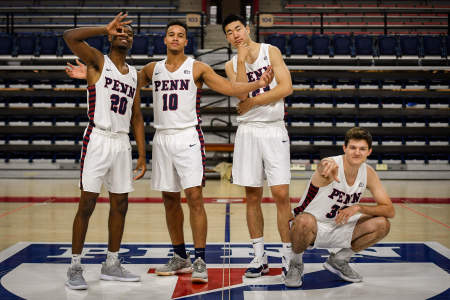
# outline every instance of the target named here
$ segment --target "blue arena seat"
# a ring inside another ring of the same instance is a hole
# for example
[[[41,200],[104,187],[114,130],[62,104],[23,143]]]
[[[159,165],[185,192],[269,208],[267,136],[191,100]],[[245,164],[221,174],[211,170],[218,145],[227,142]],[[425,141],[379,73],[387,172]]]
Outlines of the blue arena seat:
[[[166,54],[166,46],[164,43],[164,35],[162,34],[154,34],[152,40],[153,41],[151,51],[151,55],[155,54],[162,55]]]
[[[444,56],[445,52],[443,48],[442,41],[442,37],[440,36],[423,36],[423,40],[424,56]]]
[[[309,40],[307,36],[305,35],[292,35],[290,38],[290,53],[296,55],[296,54],[301,55],[308,55],[308,56],[312,55],[311,50],[309,44]]]
[[[16,48],[15,52],[19,55],[37,55],[39,51],[39,49],[37,45],[37,38],[35,34],[33,33],[18,33],[16,37]]]
[[[149,36],[146,34],[135,34],[133,40],[133,46],[131,50],[131,54],[144,55],[149,55],[150,53],[150,49]]]
[[[312,35],[311,40],[312,55],[330,55],[330,39],[328,35]]]
[[[105,36],[96,36],[86,39],[86,42],[91,46],[95,48],[104,54],[107,53],[107,49],[105,46]]]
[[[56,55],[58,50],[58,37],[53,33],[44,33],[39,36],[40,53],[38,54],[49,55]]]
[[[70,49],[67,45],[65,41],[62,36],[59,37],[58,54],[56,55],[60,56],[65,55],[73,55],[72,51]]]
[[[400,36],[399,41],[400,43],[401,55],[410,55],[423,56],[423,52],[419,37],[417,36]]]
[[[373,39],[371,36],[367,35],[356,35],[354,39],[355,45],[355,51],[356,55],[374,55]]]
[[[333,39],[333,51],[335,55],[349,55],[353,56],[355,55],[355,51],[352,39],[352,37],[348,35],[335,35]]]
[[[0,33],[0,55],[12,55],[13,49],[13,36],[7,33]]]
[[[188,34],[188,43],[186,47],[185,48],[185,53],[188,54],[194,54],[196,51],[197,50],[195,36],[193,34],[189,33]]]
[[[377,40],[378,42],[378,47],[379,55],[394,55],[398,57],[400,56],[400,51],[398,45],[398,41],[396,37],[391,35],[381,35],[383,36],[378,36]]]
[[[266,37],[265,42],[272,45],[277,47],[281,52],[282,54],[286,54],[286,37],[283,35],[278,34],[274,34]]]

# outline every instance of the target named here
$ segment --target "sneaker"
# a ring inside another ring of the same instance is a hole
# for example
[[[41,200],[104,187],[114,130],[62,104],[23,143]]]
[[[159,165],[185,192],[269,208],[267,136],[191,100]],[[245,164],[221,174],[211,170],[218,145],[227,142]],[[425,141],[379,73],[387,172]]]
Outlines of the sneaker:
[[[194,262],[192,266],[193,266],[192,281],[194,283],[207,283],[208,281],[208,274],[206,266],[206,263],[199,256]]]
[[[187,258],[185,259],[174,253],[174,255],[165,265],[157,267],[155,271],[156,274],[161,276],[165,276],[174,275],[180,273],[193,273],[189,250],[187,253]]]
[[[83,270],[82,266],[78,264],[75,265],[71,266],[70,266],[67,272],[67,275],[68,279],[66,282],[66,286],[67,286],[72,289],[77,290],[84,290],[88,288],[87,284],[82,274]]]
[[[334,253],[331,253],[329,257],[325,263],[323,264],[324,268],[340,277],[344,280],[351,282],[360,282],[362,281],[362,277],[350,267],[349,262],[350,261],[342,260],[337,260]]]
[[[281,273],[282,279],[285,279],[289,269],[289,265],[290,263],[288,259],[286,258],[288,257],[282,256],[282,271]]]
[[[288,271],[284,280],[285,286],[290,287],[300,287],[302,284],[303,272],[304,268],[304,264],[302,263],[295,262],[291,259],[289,266]]]
[[[108,264],[110,263],[104,262],[102,263],[101,274],[100,278],[103,280],[107,280],[111,281],[115,280],[118,281],[131,282],[135,282],[140,281],[140,276],[133,274],[127,270],[121,265],[121,261],[119,260],[115,260],[113,264]]]
[[[263,274],[267,274],[269,271],[269,269],[267,256],[264,252],[264,254],[261,260],[257,257],[256,256],[248,266],[245,273],[245,276],[249,278],[254,278],[262,276]]]

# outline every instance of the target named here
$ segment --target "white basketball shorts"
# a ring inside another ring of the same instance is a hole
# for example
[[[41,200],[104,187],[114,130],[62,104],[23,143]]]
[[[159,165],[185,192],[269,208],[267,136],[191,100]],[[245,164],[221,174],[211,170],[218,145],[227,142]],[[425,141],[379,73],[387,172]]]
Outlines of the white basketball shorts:
[[[325,222],[317,221],[317,233],[313,248],[350,248],[354,229],[361,215],[362,214],[358,213],[350,217],[348,223],[339,225],[333,222]]]
[[[199,126],[182,129],[171,129],[157,130],[153,139],[152,156],[152,189],[161,191],[172,192],[177,192],[192,187],[204,185],[204,166],[205,160],[203,135]]]
[[[288,134],[283,121],[276,122],[251,122],[239,124],[235,139],[235,145],[233,157],[232,176],[232,182],[237,185],[253,187],[260,187],[264,185],[264,173],[270,186],[289,184],[291,176],[290,171],[290,144]]]
[[[114,133],[106,131],[89,126],[85,131],[81,156],[80,188],[84,191],[96,193],[100,193],[102,184],[104,184],[107,190],[112,193],[128,193],[133,191],[132,180],[132,162],[131,147],[128,134],[122,133]]]

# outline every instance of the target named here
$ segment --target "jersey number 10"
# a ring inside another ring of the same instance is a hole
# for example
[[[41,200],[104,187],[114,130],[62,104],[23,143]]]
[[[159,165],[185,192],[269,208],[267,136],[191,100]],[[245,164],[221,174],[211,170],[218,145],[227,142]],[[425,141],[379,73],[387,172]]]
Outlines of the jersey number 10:
[[[163,111],[172,110],[176,110],[178,106],[178,95],[176,94],[169,94],[171,95],[164,94],[163,97]]]

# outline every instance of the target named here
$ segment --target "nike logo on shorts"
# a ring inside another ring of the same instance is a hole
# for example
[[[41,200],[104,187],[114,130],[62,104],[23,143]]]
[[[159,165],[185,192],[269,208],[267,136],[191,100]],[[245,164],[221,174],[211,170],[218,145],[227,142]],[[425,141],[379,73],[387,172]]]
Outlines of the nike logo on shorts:
[[[189,144],[189,147],[192,147],[196,145],[197,144]]]

